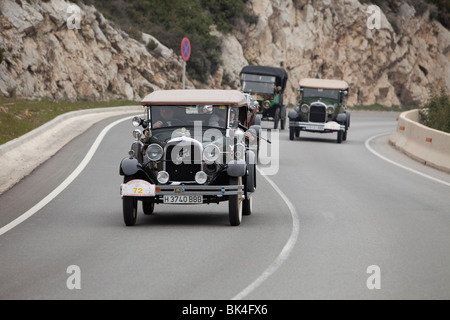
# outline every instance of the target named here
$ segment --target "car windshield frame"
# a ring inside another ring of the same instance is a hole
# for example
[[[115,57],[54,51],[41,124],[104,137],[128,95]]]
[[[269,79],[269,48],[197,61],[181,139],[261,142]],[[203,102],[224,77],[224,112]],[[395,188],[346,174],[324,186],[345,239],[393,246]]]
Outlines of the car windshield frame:
[[[202,127],[210,127],[222,129],[227,129],[228,113],[229,105],[210,105],[198,104],[192,105],[188,105],[153,105],[149,106],[150,127],[154,130],[162,128],[167,128],[192,127],[199,124],[200,121]],[[162,122],[159,125],[158,122]]]
[[[339,101],[340,94],[340,90],[336,89],[311,88],[304,87],[302,91],[302,100],[306,99],[315,98],[320,98]]]
[[[241,84],[243,92],[248,93],[258,93],[273,94],[275,90],[276,84],[276,80],[277,82],[276,76],[262,75],[245,73],[241,73]]]

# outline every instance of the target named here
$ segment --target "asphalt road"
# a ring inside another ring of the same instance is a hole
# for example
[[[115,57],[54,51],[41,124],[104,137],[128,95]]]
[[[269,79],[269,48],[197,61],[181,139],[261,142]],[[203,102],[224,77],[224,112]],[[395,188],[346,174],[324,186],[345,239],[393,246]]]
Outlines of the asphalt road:
[[[119,186],[122,180],[118,173],[120,160],[126,156],[131,143],[131,119],[112,127],[82,171],[53,199],[27,219],[0,235],[0,299],[289,299],[450,299],[450,175],[423,166],[409,159],[388,145],[388,133],[395,129],[397,113],[353,113],[347,142],[337,145],[335,135],[302,133],[300,140],[289,141],[287,129],[280,134],[280,165],[277,175],[259,176],[252,215],[244,218],[240,227],[229,227],[226,204],[197,206],[156,206],[154,216],[144,216],[141,210],[135,227],[125,227],[122,216]],[[0,229],[37,204],[74,172],[103,128],[119,118],[115,117],[98,123],[73,141],[13,188],[0,196]],[[75,274],[67,269],[77,265],[81,288],[70,290],[67,285]],[[379,284],[379,289],[369,289],[367,282]],[[377,272],[370,271],[369,266],[378,266]]]

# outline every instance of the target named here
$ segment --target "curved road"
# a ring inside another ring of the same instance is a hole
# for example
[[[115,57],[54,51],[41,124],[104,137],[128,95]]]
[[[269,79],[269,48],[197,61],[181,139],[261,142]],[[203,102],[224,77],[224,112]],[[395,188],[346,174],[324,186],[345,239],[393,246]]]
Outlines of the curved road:
[[[130,228],[124,226],[121,212],[119,162],[126,155],[132,141],[130,120],[123,121],[112,127],[80,174],[51,201],[26,220],[0,235],[0,299],[292,299],[450,299],[450,196],[450,175],[423,166],[404,156],[387,144],[388,134],[395,129],[397,113],[355,113],[347,141],[339,145],[335,141],[335,135],[302,133],[300,140],[289,141],[287,129],[280,134],[280,168],[276,175],[265,177],[258,175],[258,187],[254,200],[254,214],[245,218],[239,227],[229,227],[226,204],[203,206],[157,206],[154,216],[139,215],[137,225]],[[60,185],[78,166],[104,127],[121,118],[116,117],[98,123],[73,141],[13,188],[0,196],[0,229],[26,212]],[[79,266],[81,289],[69,290],[67,284],[69,277],[68,266]],[[367,282],[379,284],[379,289],[369,290]],[[369,267],[374,265],[379,268],[373,273]]]

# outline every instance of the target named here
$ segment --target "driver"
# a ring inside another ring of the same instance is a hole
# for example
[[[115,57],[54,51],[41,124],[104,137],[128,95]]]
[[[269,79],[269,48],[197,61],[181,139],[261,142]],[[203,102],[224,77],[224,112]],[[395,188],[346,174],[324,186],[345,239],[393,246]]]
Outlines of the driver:
[[[160,115],[162,119],[153,124],[153,128],[159,128],[165,126],[172,126],[174,121],[173,116],[174,118],[175,108],[166,106],[160,108]]]

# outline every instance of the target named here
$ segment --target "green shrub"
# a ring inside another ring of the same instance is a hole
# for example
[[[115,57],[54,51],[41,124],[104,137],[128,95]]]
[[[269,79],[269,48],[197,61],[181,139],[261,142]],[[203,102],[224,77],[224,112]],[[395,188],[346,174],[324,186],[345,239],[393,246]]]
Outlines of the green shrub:
[[[439,92],[440,93],[433,92],[430,101],[424,106],[419,110],[420,122],[425,125],[431,128],[445,132],[450,133],[450,100],[449,95],[446,89],[442,87]]]

